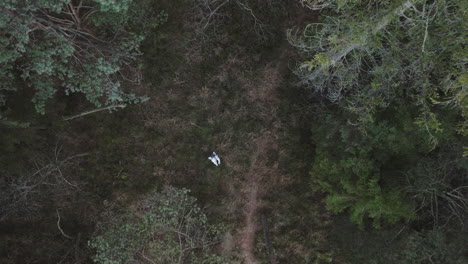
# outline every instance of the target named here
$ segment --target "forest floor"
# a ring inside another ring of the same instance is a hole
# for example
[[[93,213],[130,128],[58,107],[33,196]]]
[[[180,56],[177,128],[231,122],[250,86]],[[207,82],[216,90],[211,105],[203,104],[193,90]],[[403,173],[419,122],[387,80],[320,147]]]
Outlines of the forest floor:
[[[223,232],[221,241],[207,250],[220,256],[223,263],[241,264],[280,263],[347,263],[340,254],[355,255],[359,251],[364,260],[370,253],[378,257],[382,248],[388,248],[387,238],[400,234],[400,228],[386,232],[360,231],[345,215],[338,217],[325,210],[325,196],[311,186],[310,170],[315,151],[312,126],[319,126],[311,116],[322,114],[311,110],[315,100],[306,89],[296,86],[297,78],[292,71],[301,54],[288,42],[287,31],[300,34],[307,23],[318,22],[318,14],[302,6],[300,1],[285,1],[231,0],[215,1],[153,0],[155,10],[164,10],[168,15],[168,21],[154,29],[141,46],[141,66],[145,80],[139,85],[121,83],[125,89],[149,97],[148,101],[110,113],[103,111],[65,122],[62,117],[93,109],[81,95],[74,95],[50,108],[45,116],[34,117],[33,129],[9,130],[2,137],[6,152],[19,151],[8,155],[4,163],[14,171],[38,176],[44,182],[33,196],[23,200],[28,202],[28,209],[9,219],[0,229],[0,263],[91,263],[94,252],[88,243],[103,220],[107,221],[106,211],[137,205],[149,192],[160,191],[169,186],[188,189],[207,216],[209,224]],[[28,97],[19,94],[14,112],[36,116],[35,110],[24,101]],[[207,158],[214,151],[221,156],[221,166],[214,166]],[[51,170],[43,175],[41,167]]]
[[[208,214],[223,218],[222,222],[229,223],[228,235],[220,246],[225,255],[249,264],[260,263],[268,257],[265,253],[263,239],[256,236],[262,227],[260,219],[263,211],[272,209],[267,197],[291,184],[291,177],[284,166],[287,150],[281,146],[280,141],[285,131],[278,113],[282,102],[280,90],[285,88],[285,78],[291,73],[289,68],[295,49],[286,40],[286,29],[302,23],[306,12],[297,6],[287,20],[283,21],[278,37],[268,49],[261,48],[265,43],[260,40],[251,41],[235,35],[225,34],[217,35],[215,39],[201,44],[197,42],[188,49],[182,48],[177,51],[187,63],[176,65],[170,77],[162,77],[155,79],[149,78],[146,94],[150,94],[151,100],[141,107],[145,117],[144,122],[147,129],[154,130],[153,135],[161,135],[155,145],[141,153],[152,158],[143,158],[153,161],[153,176],[163,180],[164,184],[190,188],[202,202],[208,204]],[[222,163],[220,167],[214,167],[204,155],[208,155],[215,150],[221,157]],[[178,42],[170,38],[166,40],[159,40],[155,45]],[[161,70],[149,68],[149,72],[157,72]],[[242,32],[237,34],[246,34],[252,38],[251,33]],[[160,87],[154,90],[150,89],[156,85]],[[299,16],[293,12],[300,12]],[[156,78],[158,74],[152,74]]]
[[[309,162],[301,159],[303,149],[310,150],[308,137],[299,142],[298,136],[289,134],[289,130],[301,123],[290,114],[291,104],[283,95],[297,93],[290,69],[297,55],[295,48],[287,42],[286,31],[291,28],[296,29],[306,21],[314,21],[315,14],[296,3],[280,2],[270,6],[268,1],[257,1],[256,16],[232,0],[203,35],[193,37],[195,22],[204,20],[194,16],[193,7],[185,1],[166,1],[170,19],[147,38],[141,48],[145,55],[143,59],[144,82],[136,87],[128,87],[140,94],[148,96],[151,100],[111,113],[101,112],[64,123],[60,113],[78,113],[89,109],[89,105],[78,104],[51,112],[46,119],[55,120],[45,146],[53,151],[58,146],[64,145],[62,154],[64,158],[83,153],[89,154],[62,170],[70,181],[83,183],[82,189],[65,189],[70,199],[57,198],[51,203],[48,218],[32,218],[21,225],[28,227],[12,246],[15,250],[14,255],[22,259],[21,252],[33,246],[28,243],[43,244],[53,249],[58,263],[74,250],[76,259],[91,259],[87,242],[92,236],[96,225],[100,220],[100,213],[114,206],[132,206],[150,191],[160,190],[167,186],[190,189],[192,196],[197,198],[211,224],[222,226],[224,240],[212,249],[226,259],[225,263],[266,263],[268,258],[273,263],[300,263],[307,257],[319,254],[307,248],[316,248],[324,236],[318,231],[323,220],[317,218],[323,213],[312,214],[321,201],[308,194],[309,188],[297,175],[307,178]],[[217,168],[206,158],[215,150],[221,157],[222,164]],[[271,246],[261,234],[266,219],[270,222]],[[60,212],[60,227],[74,240],[63,236],[57,227],[58,208],[63,208]],[[48,229],[43,236],[33,232],[39,223]],[[27,257],[34,260],[44,257],[38,252]],[[298,158],[291,157],[289,148],[294,149]],[[272,32],[259,34],[264,29]],[[259,28],[259,20],[265,23]]]
[[[259,161],[260,157],[265,155],[270,144],[274,143],[274,136],[270,133],[265,133],[258,138],[255,143],[257,150],[252,154],[250,170],[247,175],[248,179],[242,187],[241,193],[243,193],[245,197],[244,210],[244,226],[238,234],[238,240],[240,245],[241,253],[245,260],[245,263],[251,264],[258,263],[255,257],[255,234],[260,229],[258,213],[259,208],[262,206],[262,200],[267,184],[271,180],[266,177],[275,177],[275,172],[271,173],[276,168],[270,168],[264,163]]]
[[[150,101],[110,114],[103,112],[72,121],[61,133],[67,151],[71,153],[91,153],[86,159],[86,170],[81,170],[77,176],[88,182],[89,195],[81,195],[88,200],[93,196],[96,205],[85,221],[89,230],[80,242],[85,247],[103,200],[129,205],[140,199],[149,191],[161,189],[167,186],[190,189],[192,195],[198,199],[211,222],[225,226],[225,238],[214,250],[222,253],[229,263],[263,263],[268,257],[263,237],[258,235],[262,228],[262,215],[270,215],[272,239],[274,250],[279,262],[296,253],[280,247],[284,236],[282,232],[298,235],[297,224],[289,224],[292,228],[285,231],[284,220],[276,218],[291,214],[289,208],[283,209],[269,199],[273,196],[277,196],[286,189],[292,180],[285,166],[286,150],[281,141],[289,124],[282,124],[285,114],[279,110],[285,101],[280,91],[289,89],[290,64],[293,60],[294,48],[286,41],[286,30],[302,24],[306,11],[298,5],[288,9],[289,5],[278,5],[275,13],[258,11],[275,31],[265,39],[258,35],[252,15],[234,3],[224,11],[230,20],[218,21],[219,25],[213,25],[211,39],[192,39],[192,20],[180,20],[185,11],[174,3],[168,21],[152,36],[146,40],[142,50],[144,54],[144,83],[136,88],[138,93],[149,97]],[[84,230],[82,226],[71,224],[73,210],[62,212],[62,227],[70,234]],[[215,150],[221,157],[222,165],[217,168],[206,158]],[[288,248],[292,241],[288,236],[285,240]],[[74,113],[84,109],[74,109]],[[55,209],[51,215],[55,219]]]
[[[252,139],[250,145],[252,145],[254,150],[251,155],[249,169],[247,173],[247,179],[241,187],[241,193],[243,197],[244,226],[238,234],[238,240],[240,244],[241,254],[244,257],[245,263],[250,264],[258,263],[255,256],[255,233],[261,229],[260,223],[259,210],[263,206],[262,198],[266,195],[268,191],[278,186],[279,180],[285,172],[279,166],[279,162],[269,163],[269,157],[274,153],[278,156],[284,152],[279,149],[280,127],[280,121],[277,115],[277,110],[279,107],[280,99],[278,95],[278,89],[287,68],[286,52],[282,53],[276,66],[267,66],[260,75],[265,77],[263,83],[254,90],[249,92],[250,95],[260,109],[268,109],[262,116],[264,120],[262,123],[267,124],[261,133]]]
[[[255,247],[255,232],[259,229],[255,218],[259,205],[259,197],[258,193],[260,185],[259,183],[261,176],[254,171],[257,165],[257,159],[259,155],[262,150],[263,146],[257,146],[257,151],[253,155],[251,161],[251,166],[250,170],[248,174],[248,180],[243,188],[243,192],[244,192],[246,196],[245,211],[245,226],[239,235],[239,239],[240,247],[242,251],[242,255],[244,256],[246,263],[255,263],[257,262],[254,255]]]
[[[162,143],[147,151],[154,157],[154,176],[164,177],[164,184],[180,186],[189,186],[203,202],[205,193],[212,209],[211,214],[224,216],[231,227],[229,232],[234,234],[230,242],[224,241],[221,247],[226,254],[237,259],[243,259],[242,263],[260,263],[256,254],[258,247],[256,233],[261,229],[259,213],[267,202],[262,199],[272,190],[282,189],[289,180],[282,165],[286,151],[281,149],[280,142],[282,127],[278,113],[281,102],[279,90],[288,71],[287,53],[291,51],[290,45],[284,41],[286,51],[279,53],[271,63],[265,62],[261,64],[253,62],[251,55],[244,53],[242,48],[220,60],[214,71],[201,77],[196,69],[202,68],[196,64],[180,70],[168,89],[161,90],[153,97],[150,104],[145,106],[146,126],[160,132]],[[209,155],[211,151],[216,151],[221,157],[222,163],[220,167],[213,166],[203,154]],[[171,113],[172,105],[186,105]],[[220,203],[213,207],[216,195]]]

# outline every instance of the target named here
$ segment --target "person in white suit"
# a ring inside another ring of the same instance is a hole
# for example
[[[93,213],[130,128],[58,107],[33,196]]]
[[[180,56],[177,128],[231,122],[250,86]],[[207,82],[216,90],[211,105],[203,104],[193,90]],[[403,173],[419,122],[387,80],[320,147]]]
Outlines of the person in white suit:
[[[221,162],[219,157],[214,151],[211,156],[207,158],[210,160],[214,163],[214,165],[218,166],[222,163]]]

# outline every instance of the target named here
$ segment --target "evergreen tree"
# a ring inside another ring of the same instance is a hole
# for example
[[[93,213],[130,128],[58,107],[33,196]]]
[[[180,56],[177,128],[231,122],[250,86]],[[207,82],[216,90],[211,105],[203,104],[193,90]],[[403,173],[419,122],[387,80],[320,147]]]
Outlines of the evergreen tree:
[[[421,192],[434,182],[414,168],[424,166],[420,162],[428,152],[438,153],[444,151],[437,160],[443,164],[448,163],[455,153],[461,159],[466,133],[467,100],[466,49],[466,1],[456,0],[427,1],[423,0],[378,1],[344,0],[325,1],[319,0],[303,0],[302,3],[312,9],[321,10],[323,16],[320,22],[307,25],[301,35],[289,32],[290,42],[303,52],[305,59],[296,70],[302,84],[308,88],[313,96],[326,99],[334,104],[332,115],[316,116],[313,138],[317,148],[311,176],[321,189],[329,193],[327,200],[329,209],[340,211],[349,208],[352,220],[362,226],[364,216],[391,222],[424,214],[416,205],[412,213],[406,193],[417,190]],[[440,188],[442,193],[465,188],[466,179],[461,172],[454,177],[444,177]],[[454,206],[465,208],[466,200],[462,193],[457,193],[460,197]],[[436,167],[427,167],[426,174],[440,175]],[[418,205],[417,199],[413,198],[413,203]]]
[[[289,35],[291,42],[304,52],[307,58],[297,70],[303,84],[315,92],[324,95],[333,102],[342,102],[343,107],[356,114],[360,122],[372,121],[377,110],[388,107],[399,98],[405,98],[411,103],[419,106],[418,124],[429,136],[433,144],[437,143],[437,134],[442,128],[436,112],[443,106],[449,106],[461,116],[466,117],[467,111],[466,38],[465,30],[467,26],[466,17],[467,6],[466,1],[456,0],[429,1],[421,0],[379,1],[346,0],[320,1],[304,1],[311,8],[321,8],[326,15],[321,23],[308,24],[301,36]],[[461,121],[460,126],[462,131],[467,124]]]

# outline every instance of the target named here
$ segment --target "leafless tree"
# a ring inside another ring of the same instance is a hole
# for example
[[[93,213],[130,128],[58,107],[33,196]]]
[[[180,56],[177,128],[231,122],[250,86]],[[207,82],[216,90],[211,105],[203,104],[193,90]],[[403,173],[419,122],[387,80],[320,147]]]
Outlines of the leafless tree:
[[[454,166],[457,159],[448,163],[440,161],[424,162],[419,165],[412,175],[407,175],[407,186],[406,191],[410,194],[412,199],[415,203],[415,210],[419,215],[431,218],[434,229],[447,225],[450,221],[455,220],[463,227],[466,223],[466,214],[468,211],[468,200],[467,195],[468,189],[467,185],[452,186],[448,183],[453,179],[456,178],[462,181],[465,176],[461,171]]]
[[[230,16],[226,10],[228,6],[236,5],[242,10],[246,12],[252,18],[253,22],[253,29],[259,37],[263,39],[266,38],[267,34],[270,34],[266,26],[258,17],[255,12],[250,5],[248,0],[196,0],[194,6],[195,13],[198,14],[198,22],[194,23],[194,28],[196,29],[198,36],[208,37],[206,31],[210,28],[215,29],[220,25],[224,18],[226,18]]]
[[[48,190],[57,193],[65,193],[70,190],[80,190],[80,184],[77,180],[72,180],[63,173],[64,169],[78,162],[82,158],[89,154],[85,153],[63,157],[62,151],[64,147],[56,144],[50,157],[38,157],[31,162],[31,166],[35,169],[24,169],[21,174],[4,175],[3,180],[0,184],[1,195],[0,196],[0,220],[3,220],[12,214],[18,213],[27,214],[34,214],[41,206],[39,196],[48,195]]]

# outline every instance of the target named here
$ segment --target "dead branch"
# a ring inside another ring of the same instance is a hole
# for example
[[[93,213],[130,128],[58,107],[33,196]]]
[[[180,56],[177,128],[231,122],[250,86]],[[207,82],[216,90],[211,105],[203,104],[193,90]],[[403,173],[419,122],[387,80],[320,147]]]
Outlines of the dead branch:
[[[207,28],[211,21],[212,17],[216,14],[219,9],[227,3],[231,1],[229,0],[225,0],[220,4],[213,10],[211,10],[209,3],[207,6],[210,11],[210,12],[206,18],[203,20],[206,20],[206,22],[204,26],[202,28],[204,31]]]
[[[56,209],[56,212],[58,217],[57,222],[57,226],[59,230],[62,234],[64,236],[67,238],[71,239],[73,238],[65,234],[61,227],[60,226],[60,218],[61,220],[60,215],[58,209]]]
[[[247,3],[244,3],[238,0],[236,2],[239,6],[250,14],[254,21],[254,30],[258,36],[265,40],[266,36],[267,31],[264,23],[259,19],[257,17],[253,11],[248,5]]]
[[[120,104],[116,105],[112,105],[105,107],[99,108],[92,110],[86,111],[76,115],[65,117],[63,117],[63,120],[66,121],[72,120],[80,117],[95,113],[107,110],[113,110],[119,108],[124,108],[128,105],[124,104]]]

